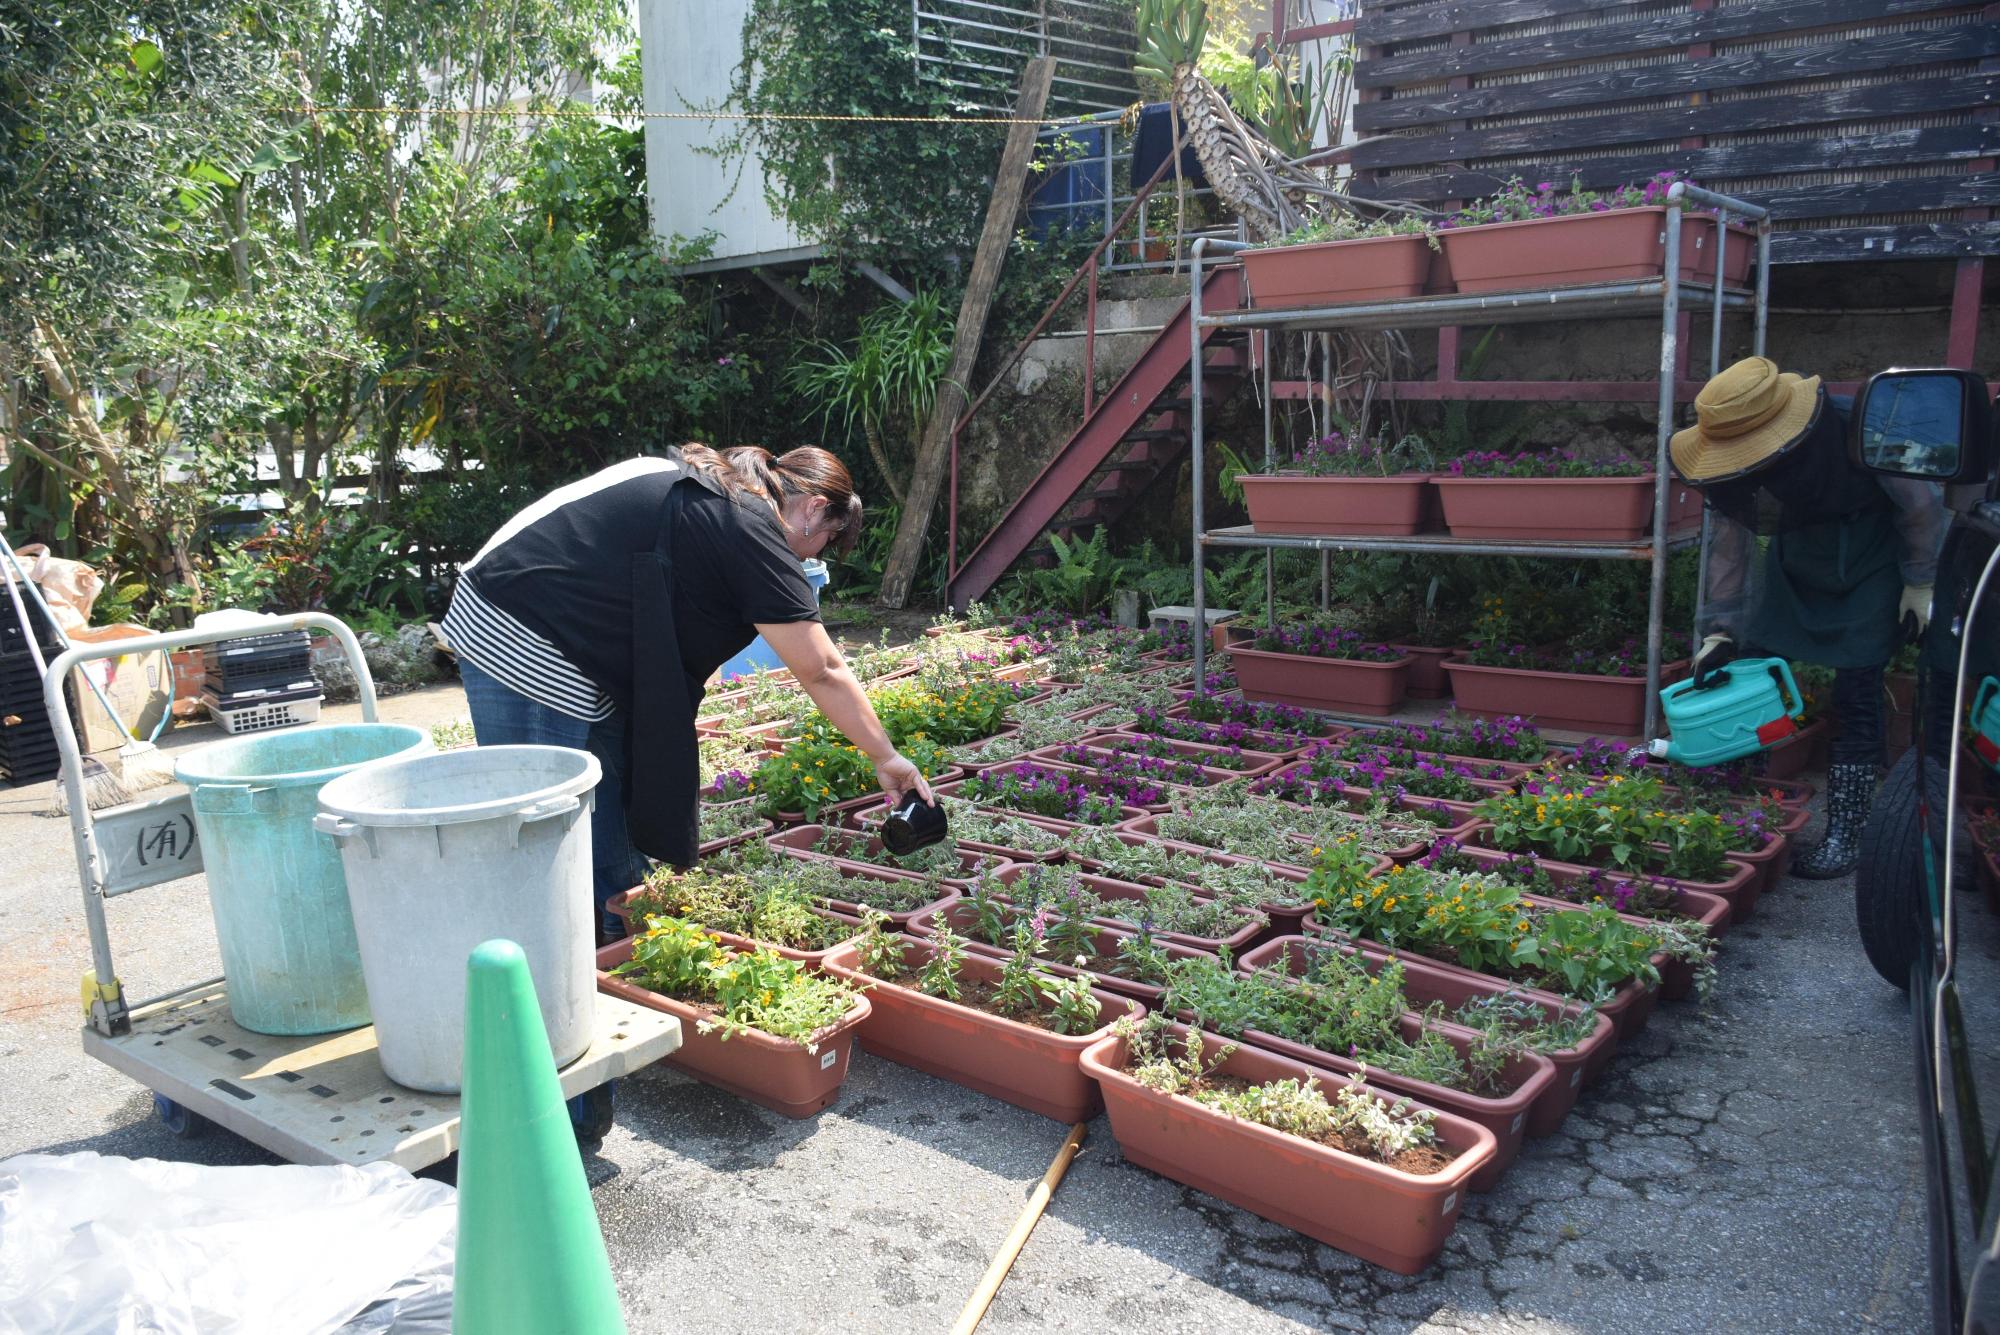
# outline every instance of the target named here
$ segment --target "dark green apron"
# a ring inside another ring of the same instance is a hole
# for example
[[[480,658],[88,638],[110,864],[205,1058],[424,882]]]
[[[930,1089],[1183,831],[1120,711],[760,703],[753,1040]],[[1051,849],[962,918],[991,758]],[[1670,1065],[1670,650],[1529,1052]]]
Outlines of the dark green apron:
[[[1749,617],[1750,639],[1764,652],[1835,668],[1865,668],[1888,663],[1902,641],[1896,619],[1902,586],[1899,559],[1902,543],[1893,521],[1893,508],[1886,503],[1837,520],[1783,531],[1772,537],[1764,553],[1760,596]]]

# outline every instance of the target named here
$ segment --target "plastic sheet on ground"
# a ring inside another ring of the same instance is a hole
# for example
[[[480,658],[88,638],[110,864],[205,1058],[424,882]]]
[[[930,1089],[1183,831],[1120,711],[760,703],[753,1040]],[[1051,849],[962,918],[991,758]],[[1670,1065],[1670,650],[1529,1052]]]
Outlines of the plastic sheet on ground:
[[[448,1332],[456,1200],[452,1186],[416,1178],[396,1165],[214,1167],[80,1152],[61,1156],[28,1154],[0,1161],[0,1332],[236,1335],[346,1331],[406,1335]]]

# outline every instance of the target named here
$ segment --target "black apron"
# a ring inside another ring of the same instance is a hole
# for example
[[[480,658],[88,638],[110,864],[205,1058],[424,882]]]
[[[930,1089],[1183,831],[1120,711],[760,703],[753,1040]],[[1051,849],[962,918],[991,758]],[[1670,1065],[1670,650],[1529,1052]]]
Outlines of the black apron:
[[[696,480],[691,470],[669,489],[654,550],[631,556],[632,628],[631,696],[624,709],[627,748],[624,795],[628,834],[634,846],[646,855],[680,868],[694,864],[699,845],[699,762],[695,731],[695,703],[682,662],[674,616],[672,552],[674,530],[686,482]]]

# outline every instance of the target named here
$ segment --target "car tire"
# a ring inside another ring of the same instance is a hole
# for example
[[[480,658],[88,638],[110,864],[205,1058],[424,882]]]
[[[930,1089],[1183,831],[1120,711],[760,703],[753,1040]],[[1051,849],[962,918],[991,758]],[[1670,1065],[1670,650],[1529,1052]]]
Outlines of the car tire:
[[[1877,973],[1894,986],[1907,991],[1918,955],[1919,934],[1924,928],[1925,904],[1923,843],[1918,819],[1917,752],[1912,748],[1892,767],[1876,799],[1862,833],[1860,859],[1855,872],[1855,902],[1857,926],[1865,953]],[[1945,808],[1948,779],[1943,765],[1927,760],[1923,776],[1940,855],[1944,828],[1940,814]]]

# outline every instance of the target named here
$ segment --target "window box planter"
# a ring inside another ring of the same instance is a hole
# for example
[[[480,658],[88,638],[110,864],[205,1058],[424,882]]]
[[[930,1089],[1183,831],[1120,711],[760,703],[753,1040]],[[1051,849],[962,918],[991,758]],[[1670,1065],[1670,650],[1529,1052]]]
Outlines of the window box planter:
[[[867,831],[819,825],[805,825],[767,836],[766,844],[790,856],[833,861],[844,873],[922,880],[924,871],[897,865],[876,834]],[[1011,859],[959,846],[956,855],[961,874],[940,879],[941,884],[956,888],[970,886],[982,871],[998,870]],[[825,842],[836,851],[822,851],[818,846]]]
[[[1668,878],[1642,873],[1632,878],[1663,883],[1725,901],[1731,909],[1730,922],[1741,922],[1750,917],[1766,883],[1753,866],[1730,854],[1731,874],[1721,882],[1707,882]],[[1461,852],[1470,857],[1498,865],[1517,852],[1532,850],[1499,850],[1491,841],[1491,826],[1481,821],[1461,841]],[[1593,868],[1536,855],[1552,875],[1572,879],[1588,875]],[[1629,874],[1604,867],[1618,876]]]
[[[1448,228],[1439,233],[1457,292],[1501,291],[1658,278],[1665,272],[1666,208],[1647,206],[1593,213]],[[1712,280],[1715,273],[1716,219],[1687,212],[1682,221],[1678,273],[1684,280]],[[1731,225],[1724,279],[1731,286],[1743,285],[1753,258],[1754,239],[1748,229]]]
[[[862,923],[859,917],[842,911],[821,907],[815,910],[819,916],[851,930],[842,940],[822,949],[812,950],[797,949],[708,928],[726,944],[735,950],[769,949],[788,959],[814,966],[822,962],[826,955],[862,930]],[[642,891],[640,886],[612,897],[607,901],[606,910],[626,925],[630,934],[633,899]]]
[[[1425,235],[1414,234],[1356,238],[1249,249],[1240,254],[1252,309],[1267,310],[1309,308],[1356,302],[1392,300],[1422,295],[1430,269],[1432,250]]]
[[[1490,1131],[1447,1113],[1437,1116],[1437,1140],[1456,1157],[1440,1172],[1419,1176],[1223,1114],[1182,1096],[1151,1091],[1126,1072],[1127,1040],[1113,1033],[1084,1052],[1081,1067],[1099,1083],[1121,1153],[1130,1162],[1234,1204],[1281,1225],[1401,1274],[1418,1274],[1438,1256],[1450,1234],[1472,1178],[1493,1158],[1496,1148]],[[1332,1091],[1345,1086],[1344,1079],[1255,1048],[1241,1047],[1218,1066],[1218,1074],[1257,1083],[1317,1077]],[[1176,1025],[1174,1037],[1209,1052],[1220,1046],[1217,1040]]]
[[[1556,1067],[1543,1055],[1528,1053],[1512,1057],[1502,1069],[1500,1080],[1505,1092],[1488,1097],[1371,1067],[1367,1069],[1367,1081],[1374,1087],[1480,1125],[1495,1136],[1496,1155],[1469,1180],[1469,1188],[1477,1193],[1491,1191],[1518,1155],[1533,1105],[1556,1085]],[[1239,1041],[1325,1072],[1349,1078],[1362,1070],[1363,1062],[1252,1028]],[[1471,1036],[1453,1027],[1438,1026],[1438,1030],[1462,1057],[1475,1045]],[[1426,1028],[1421,1017],[1406,1011],[1398,1023],[1405,1040],[1416,1041]],[[1193,1017],[1184,1013],[1176,1017],[1185,1023]]]
[[[1534,721],[1540,728],[1568,730],[1609,738],[1636,739],[1643,728],[1646,700],[1645,677],[1619,677],[1482,666],[1451,659],[1444,664],[1459,711],[1487,718],[1521,715]],[[1661,685],[1672,684],[1687,673],[1687,660],[1662,665]]]
[[[954,797],[995,811],[1033,815],[1045,824],[1079,828],[1082,823],[1044,816],[1037,812],[1021,812],[995,801],[963,795],[964,780],[940,785],[933,784],[933,795]],[[1114,819],[1102,822],[1107,825],[1116,824],[1137,816],[1167,810],[1168,804],[1163,801],[1156,804],[1118,806]],[[1060,770],[1072,776],[1081,787],[1101,789],[1102,783],[1098,776],[1073,767],[1052,765],[1039,761],[1030,762],[1048,770]]]
[[[1413,661],[1407,654],[1387,662],[1327,658],[1258,650],[1239,643],[1229,650],[1239,687],[1247,699],[1291,705],[1300,708],[1377,716],[1391,715],[1405,699],[1408,674]]]
[[[1651,531],[1655,491],[1652,473],[1635,476],[1534,478],[1437,476],[1432,480],[1440,495],[1446,525],[1453,537],[1523,541],[1560,540],[1636,543]]]
[[[760,810],[772,820],[777,828],[781,829],[808,823],[835,825],[846,823],[842,817],[874,807],[886,806],[885,796],[879,791],[872,791],[860,796],[821,806],[816,816],[811,817],[799,810]],[[954,766],[945,766],[934,775],[927,776],[935,791],[936,785],[956,781],[963,777],[964,771]]]
[[[1105,927],[1092,940],[1093,959],[1081,968],[1051,959],[1039,965],[1045,972],[1065,978],[1087,973],[1096,989],[1135,1001],[1148,1009],[1158,1003],[1164,990],[1161,986],[1126,978],[1111,971],[1117,961],[1121,944],[1135,933]],[[909,930],[913,936],[930,938],[941,924],[966,938],[966,951],[991,959],[1005,961],[1012,952],[976,939],[971,934],[977,920],[976,910],[962,899],[914,919]],[[1171,941],[1156,939],[1155,946],[1171,960],[1194,958],[1214,959],[1210,953]]]
[[[1080,740],[1083,744],[1110,750],[1132,750],[1163,742],[1178,757],[1195,762],[1212,771],[1236,778],[1256,777],[1285,764],[1287,748],[1276,751],[1244,744],[1235,748],[1170,738],[1164,739],[1131,729],[1091,734]]]
[[[710,1008],[686,1003],[612,976],[608,971],[631,959],[632,942],[628,939],[607,946],[596,954],[599,991],[676,1017],[682,1023],[683,1045],[665,1062],[730,1093],[793,1119],[808,1118],[835,1101],[851,1067],[851,1050],[858,1028],[867,1020],[872,1006],[867,997],[858,997],[842,1020],[815,1036],[815,1052],[798,1042],[754,1031],[730,1036],[700,1033],[699,1022],[712,1014]]]
[[[1213,956],[1226,949],[1233,954],[1245,950],[1261,935],[1268,931],[1269,919],[1262,911],[1246,909],[1238,913],[1242,926],[1225,936],[1213,937],[1155,929],[1154,938],[1162,942],[1179,944]],[[1140,883],[1093,875],[1083,875],[1079,878],[1083,887],[1103,900],[1132,902],[1134,914],[1140,912],[1149,887]],[[1136,919],[1102,916],[1089,920],[1103,929],[1130,934],[1140,925]],[[1017,867],[1000,874],[999,879],[1010,887],[1022,870]],[[998,897],[1013,905],[1015,899],[1009,894]],[[1197,894],[1194,899],[1211,903],[1208,896]]]
[[[1611,998],[1597,1006],[1599,1013],[1611,1021],[1621,1042],[1636,1036],[1645,1026],[1658,1003],[1660,990],[1658,984],[1642,984],[1635,978],[1628,978],[1614,989]],[[1484,974],[1425,951],[1412,950],[1400,951],[1406,962],[1417,959],[1507,987],[1543,992],[1566,1001],[1576,1000],[1517,978]],[[1362,952],[1387,958],[1399,953],[1396,947],[1369,938],[1352,936],[1329,925],[1316,914],[1306,920],[1306,933],[1351,944]]]
[[[1818,718],[1806,724],[1787,741],[1766,754],[1765,773],[1768,778],[1789,781],[1808,771],[1822,770],[1826,767],[1833,731],[1828,719]]]
[[[825,972],[866,989],[873,1006],[860,1028],[861,1046],[874,1054],[1067,1124],[1090,1119],[1103,1107],[1095,1082],[1078,1065],[1082,1052],[1104,1037],[1116,1019],[1143,1009],[1130,999],[1094,988],[1104,1026],[1088,1035],[1066,1036],[991,1014],[872,977],[859,970],[859,949],[851,943],[825,961]],[[989,983],[998,978],[1003,966],[1000,961],[968,951],[959,977]],[[934,946],[926,939],[912,938],[905,947],[905,961],[914,964],[928,959]]]
[[[1220,850],[1159,838],[1154,835],[1121,828],[1113,834],[1121,842],[1136,846],[1151,845],[1222,867],[1254,865],[1266,870],[1274,879],[1302,885],[1309,875],[1309,868],[1238,855]],[[1312,905],[1301,890],[1301,898],[1293,902],[1264,901],[1253,906],[1270,920],[1269,932],[1292,933],[1300,932],[1304,918],[1312,911]],[[1185,879],[1174,881],[1158,876],[1132,876],[1133,883],[1157,885],[1178,884],[1199,891],[1206,890],[1202,882]],[[1113,875],[1104,862],[1072,853],[1070,861],[1099,875]],[[1395,864],[1384,856],[1375,870],[1384,874]],[[1301,860],[1309,862],[1311,856],[1307,855]]]
[[[1511,993],[1555,1021],[1579,1013],[1581,1005],[1547,993],[1510,987],[1465,970],[1410,955],[1387,957],[1344,944],[1305,936],[1287,936],[1265,943],[1237,960],[1238,968],[1247,973],[1275,967],[1298,977],[1307,971],[1312,948],[1340,950],[1372,973],[1379,973],[1393,959],[1402,964],[1405,994],[1418,1008],[1440,1003],[1449,1014],[1470,1001]],[[1610,1020],[1599,1014],[1588,1037],[1574,1047],[1540,1054],[1552,1064],[1556,1078],[1540,1091],[1527,1113],[1526,1136],[1537,1138],[1554,1134],[1575,1104],[1583,1086],[1597,1079],[1617,1048],[1617,1030]],[[1437,1023],[1439,1030],[1456,1031],[1462,1028],[1448,1019]]]
[[[1406,655],[1412,660],[1406,681],[1406,695],[1412,699],[1435,699],[1447,697],[1450,693],[1449,682],[1443,666],[1446,659],[1461,651],[1456,647],[1437,647],[1396,643],[1392,643],[1388,646]]]
[[[1431,477],[1427,474],[1402,474],[1387,476],[1317,476],[1301,473],[1240,476],[1252,528],[1257,533],[1354,536],[1390,535],[1407,536],[1426,531]]]

